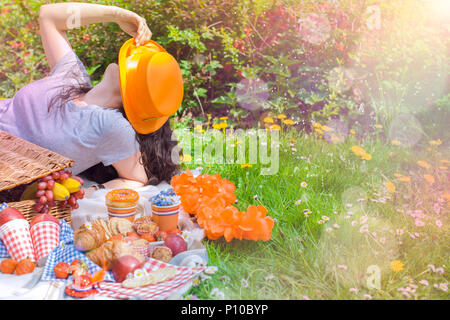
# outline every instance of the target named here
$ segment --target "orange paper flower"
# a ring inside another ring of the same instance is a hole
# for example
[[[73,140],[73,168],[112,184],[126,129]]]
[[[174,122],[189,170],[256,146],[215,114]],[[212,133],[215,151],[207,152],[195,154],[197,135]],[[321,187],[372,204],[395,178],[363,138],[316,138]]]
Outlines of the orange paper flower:
[[[194,177],[191,171],[187,168],[186,172],[172,178],[171,184],[178,196],[185,211],[197,217],[197,222],[204,230],[207,237],[212,240],[216,240],[223,236],[228,243],[233,239],[243,239],[256,241],[260,240],[267,241],[271,239],[271,233],[274,223],[273,219],[267,215],[267,210],[262,206],[249,206],[246,212],[240,211],[233,205],[236,199],[235,190],[235,185],[230,181],[226,179],[222,179],[219,174],[213,175],[205,174]]]

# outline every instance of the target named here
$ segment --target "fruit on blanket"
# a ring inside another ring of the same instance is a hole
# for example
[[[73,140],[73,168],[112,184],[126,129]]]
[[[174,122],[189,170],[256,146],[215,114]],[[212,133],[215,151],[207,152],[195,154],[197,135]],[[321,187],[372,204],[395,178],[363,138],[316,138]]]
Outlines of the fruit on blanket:
[[[140,237],[136,232],[127,232],[126,235],[125,241],[128,242],[132,242],[141,238]]]
[[[110,241],[119,240],[119,241],[124,239],[124,236],[121,234],[117,234],[113,236],[108,239],[108,241]]]
[[[126,255],[119,258],[113,263],[112,272],[113,275],[116,282],[122,282],[126,279],[128,274],[132,273],[137,269],[141,267],[141,262],[137,259],[134,257],[130,255]]]
[[[185,240],[180,235],[176,234],[171,234],[167,235],[164,241],[165,246],[166,246],[171,249],[173,256],[175,256],[178,254],[187,250],[187,244]]]
[[[66,187],[59,183],[55,183],[55,185],[53,189],[52,190],[54,194],[54,199],[57,200],[62,201],[69,200],[70,194]]]
[[[12,220],[19,219],[25,219],[24,215],[18,210],[12,207],[7,206],[7,207],[0,212],[0,226]]]
[[[56,278],[61,279],[65,279],[68,277],[69,273],[69,264],[65,262],[60,262],[56,264],[53,270]]]
[[[45,213],[41,214],[39,214],[34,217],[31,222],[30,227],[31,227],[37,223],[43,221],[51,221],[56,223],[59,224],[59,220],[55,217],[49,214]]]
[[[4,259],[0,264],[0,270],[2,273],[9,274],[13,274],[15,270],[17,265],[17,261],[14,259]]]
[[[21,275],[31,273],[34,271],[35,266],[34,262],[27,258],[25,259],[23,259],[17,263],[15,271],[17,275]]]
[[[144,233],[146,234],[141,235],[141,238],[147,240],[148,242],[152,242],[156,241],[156,238],[152,235],[154,234],[148,233]]]
[[[61,181],[61,185],[63,185],[71,194],[79,191],[81,187],[81,183],[77,180],[73,178],[68,178],[68,179]]]
[[[89,269],[87,264],[83,261],[79,259],[74,259],[69,266],[68,270],[69,274],[70,274],[74,276],[78,276],[82,275],[87,274],[87,273]]]

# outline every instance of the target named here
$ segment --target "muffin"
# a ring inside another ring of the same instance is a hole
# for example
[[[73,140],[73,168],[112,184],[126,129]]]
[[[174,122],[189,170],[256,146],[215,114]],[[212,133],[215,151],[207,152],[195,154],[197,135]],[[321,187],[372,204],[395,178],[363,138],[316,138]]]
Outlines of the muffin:
[[[165,246],[158,246],[154,248],[152,254],[152,258],[168,263],[172,258],[172,253],[171,249]]]
[[[159,231],[159,228],[157,224],[153,221],[151,216],[145,216],[138,218],[134,221],[133,226],[137,233],[142,236],[144,234],[149,233],[153,235]]]
[[[131,189],[116,189],[107,193],[105,200],[106,205],[108,210],[108,214],[110,218],[114,217],[121,218],[125,218],[133,222],[136,213],[136,209],[139,199],[139,194],[135,191]]]

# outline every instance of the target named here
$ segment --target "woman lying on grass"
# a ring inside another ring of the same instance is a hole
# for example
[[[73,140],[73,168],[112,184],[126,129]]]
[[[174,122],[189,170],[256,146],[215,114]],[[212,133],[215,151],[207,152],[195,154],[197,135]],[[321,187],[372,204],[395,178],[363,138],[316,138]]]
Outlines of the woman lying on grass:
[[[25,86],[16,93],[13,98],[0,101],[0,129],[14,135],[75,160],[74,175],[84,172],[89,179],[96,180],[95,173],[102,168],[103,173],[112,172],[112,177],[105,180],[105,174],[96,183],[103,183],[108,188],[134,188],[149,184],[157,184],[164,180],[168,181],[179,168],[171,159],[172,150],[177,143],[171,140],[172,133],[168,119],[146,134],[136,131],[127,116],[123,106],[118,64],[113,63],[107,66],[101,81],[92,87],[87,71],[73,50],[66,36],[66,30],[95,23],[115,22],[126,32],[135,38],[136,46],[143,45],[151,39],[152,34],[147,25],[145,19],[130,11],[118,7],[79,3],[60,3],[41,6],[39,14],[40,35],[51,72],[48,76]],[[96,186],[86,191],[88,195],[95,190]]]

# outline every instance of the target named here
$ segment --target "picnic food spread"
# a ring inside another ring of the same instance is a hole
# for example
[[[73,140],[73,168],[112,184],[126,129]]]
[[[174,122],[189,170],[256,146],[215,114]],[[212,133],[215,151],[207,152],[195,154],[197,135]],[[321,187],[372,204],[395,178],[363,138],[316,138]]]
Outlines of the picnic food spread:
[[[84,258],[53,258],[55,252],[64,251],[64,244],[59,243],[63,226],[59,220],[48,212],[56,198],[73,209],[77,206],[70,202],[71,197],[77,200],[82,199],[82,180],[72,176],[70,171],[63,170],[35,181],[25,191],[22,197],[37,198],[35,209],[42,209],[29,222],[19,210],[4,204],[0,208],[0,238],[8,250],[9,257],[1,261],[0,268],[1,273],[20,275],[34,272],[35,266],[47,266],[46,261],[51,261],[51,278],[63,280],[71,279],[64,290],[67,295],[80,298],[96,295],[108,295],[118,297],[125,297],[129,290],[157,286],[181,277],[180,269],[168,263],[179,254],[189,250],[186,240],[182,237],[179,227],[179,210],[185,203],[195,221],[204,227],[207,235],[213,239],[211,231],[202,214],[211,209],[209,196],[219,199],[225,199],[223,209],[231,210],[229,201],[235,198],[233,185],[215,176],[200,176],[198,185],[218,183],[222,186],[209,191],[217,190],[218,194],[200,192],[201,201],[194,210],[187,201],[186,197],[201,189],[197,185],[186,183],[190,177],[189,170],[171,181],[173,188],[164,189],[149,199],[152,214],[135,217],[139,198],[139,193],[131,189],[118,189],[109,191],[105,197],[105,210],[108,214],[107,218],[99,218],[81,225],[78,229],[72,230],[72,248]],[[241,221],[239,227],[244,232],[241,237],[252,238],[249,228]],[[150,260],[161,264],[159,269],[152,269],[147,265]],[[263,215],[258,215],[253,218],[265,219]],[[106,283],[119,284],[121,286],[110,286]],[[253,239],[268,237],[259,235]],[[46,201],[41,201],[42,197],[46,197]],[[12,232],[15,236],[7,237]],[[217,210],[216,215],[222,212]]]

